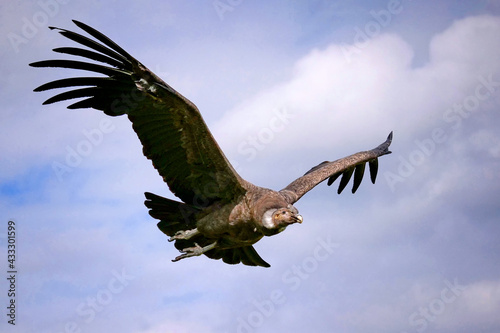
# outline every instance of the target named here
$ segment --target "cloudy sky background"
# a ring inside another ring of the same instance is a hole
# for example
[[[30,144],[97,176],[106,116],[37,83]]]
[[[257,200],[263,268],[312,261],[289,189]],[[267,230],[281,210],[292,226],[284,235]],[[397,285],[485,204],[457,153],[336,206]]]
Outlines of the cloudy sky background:
[[[229,0],[197,2],[165,1],[66,1],[45,0],[1,3],[0,94],[2,102],[0,128],[0,231],[2,276],[7,275],[6,248],[7,221],[14,220],[17,228],[17,315],[15,327],[7,323],[8,281],[0,278],[1,332],[9,332],[333,332],[498,332],[500,328],[499,204],[500,188],[500,1],[288,1],[258,2]],[[255,184],[279,190],[317,163],[375,147],[394,130],[393,154],[382,158],[376,186],[365,179],[355,196],[321,184],[295,204],[306,220],[281,234],[258,242],[255,249],[273,266],[269,269],[229,265],[203,257],[171,262],[178,253],[158,229],[143,204],[145,190],[174,198],[142,153],[140,144],[126,118],[109,118],[92,110],[69,111],[64,103],[41,106],[51,93],[32,93],[32,89],[50,80],[75,75],[72,71],[29,68],[28,62],[59,57],[50,49],[73,44],[46,27],[50,25],[78,31],[70,19],[78,19],[102,31],[197,105],[214,135],[241,175]],[[102,133],[102,139],[90,143],[88,133]],[[53,168],[65,164],[64,173]]]

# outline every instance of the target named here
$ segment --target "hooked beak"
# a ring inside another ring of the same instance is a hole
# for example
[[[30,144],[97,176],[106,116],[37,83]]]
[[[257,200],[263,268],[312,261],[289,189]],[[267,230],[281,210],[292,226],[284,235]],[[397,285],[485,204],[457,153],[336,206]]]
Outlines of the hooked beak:
[[[297,214],[297,215],[294,216],[294,218],[295,222],[300,223],[304,222],[303,221],[303,217],[302,216]]]

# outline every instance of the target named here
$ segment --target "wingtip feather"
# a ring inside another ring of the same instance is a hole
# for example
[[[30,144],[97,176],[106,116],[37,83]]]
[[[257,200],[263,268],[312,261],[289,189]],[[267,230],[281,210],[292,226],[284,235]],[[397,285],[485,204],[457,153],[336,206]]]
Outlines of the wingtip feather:
[[[378,159],[376,158],[368,162],[369,163],[370,175],[371,181],[374,185],[376,180],[378,171]]]
[[[361,165],[356,166],[354,173],[354,179],[352,191],[353,195],[356,192],[360,185],[362,181],[364,174],[366,164],[365,163],[359,164]]]

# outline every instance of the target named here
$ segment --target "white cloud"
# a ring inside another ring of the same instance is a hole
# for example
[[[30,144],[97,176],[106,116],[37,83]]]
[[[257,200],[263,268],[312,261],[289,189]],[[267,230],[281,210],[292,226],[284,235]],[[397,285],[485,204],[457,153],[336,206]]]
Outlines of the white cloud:
[[[495,328],[500,328],[500,320],[497,315],[500,310],[500,281],[494,280],[484,280],[471,283],[464,286],[465,288],[463,292],[449,310],[441,315],[436,322],[436,327],[440,329],[458,330],[465,327],[470,328],[474,327]]]
[[[500,45],[496,36],[500,23],[498,18],[486,16],[470,18],[455,22],[451,27],[433,38],[430,49],[430,61],[422,67],[412,68],[412,48],[396,35],[382,35],[370,41],[351,63],[347,62],[340,46],[332,45],[322,50],[314,50],[296,62],[292,78],[239,104],[212,128],[222,142],[230,141],[229,155],[242,165],[253,160],[255,156],[276,159],[282,158],[284,152],[294,151],[298,156],[300,149],[319,156],[313,160],[337,158],[329,151],[368,148],[367,142],[377,143],[391,130],[395,130],[395,141],[405,142],[413,137],[420,137],[434,127],[444,126],[447,130],[451,124],[443,120],[445,112],[457,103],[467,102],[467,97],[474,94],[476,87],[490,75],[499,71],[498,58],[500,54]],[[279,110],[284,110],[290,117],[273,128],[274,121]],[[319,157],[320,150],[324,154]]]

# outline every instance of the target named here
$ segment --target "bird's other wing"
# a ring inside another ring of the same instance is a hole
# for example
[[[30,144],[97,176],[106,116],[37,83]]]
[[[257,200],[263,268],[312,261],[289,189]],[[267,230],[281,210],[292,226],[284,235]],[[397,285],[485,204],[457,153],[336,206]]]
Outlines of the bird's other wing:
[[[327,161],[323,162],[309,170],[305,175],[297,179],[280,191],[288,200],[292,204],[301,198],[302,196],[324,180],[328,179],[328,185],[331,185],[338,177],[342,175],[338,190],[339,195],[347,185],[353,174],[354,174],[352,193],[355,193],[361,183],[364,174],[366,163],[368,163],[370,170],[371,181],[375,184],[378,168],[378,157],[391,153],[388,149],[392,140],[392,131],[386,141],[377,147],[371,150],[357,153],[332,162]]]
[[[214,249],[203,254],[212,259],[222,259],[224,263],[230,264],[234,264],[243,263],[244,265],[253,266],[270,267],[270,264],[263,260],[252,245],[242,247],[227,249]]]
[[[43,91],[56,88],[72,88],[50,98],[44,104],[77,98],[85,98],[70,105],[68,109],[91,108],[98,109],[111,116],[127,115],[143,146],[143,153],[152,163],[174,194],[185,202],[198,206],[207,206],[216,201],[229,201],[245,192],[242,180],[230,164],[210,132],[196,106],[172,88],[119,46],[103,34],[81,22],[72,21],[80,28],[90,35],[90,38],[68,30],[50,27],[69,39],[80,44],[79,47],[63,47],[54,49],[55,52],[81,57],[87,61],[73,60],[49,60],[30,63],[34,67],[51,67],[70,68],[101,74],[104,76],[66,78],[47,83],[34,90]]]

